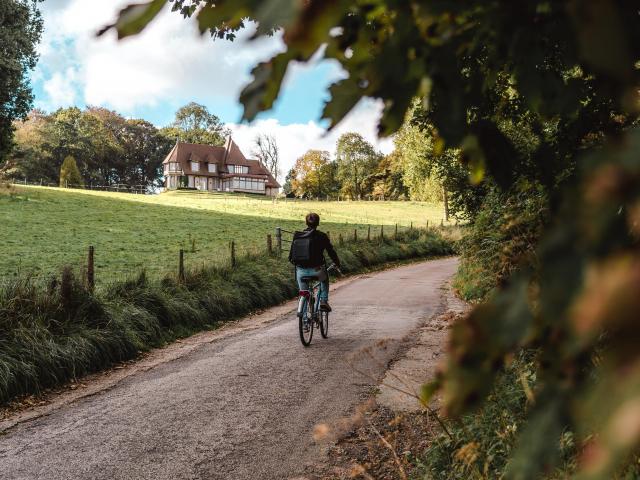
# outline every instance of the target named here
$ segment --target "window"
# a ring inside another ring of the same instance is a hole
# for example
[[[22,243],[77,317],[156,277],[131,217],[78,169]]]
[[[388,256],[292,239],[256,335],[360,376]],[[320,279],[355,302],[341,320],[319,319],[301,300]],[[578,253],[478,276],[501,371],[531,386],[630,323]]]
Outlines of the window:
[[[231,180],[230,185],[235,189],[248,190],[255,191],[264,192],[266,188],[266,181],[262,179],[255,179],[244,177],[236,177]]]
[[[172,162],[171,162],[166,165],[165,166],[165,171],[173,172],[180,171],[180,169],[178,163]]]
[[[192,161],[191,164],[191,170],[194,171],[199,171],[199,162],[195,161]]]
[[[237,165],[230,165],[232,164],[228,165],[230,174],[231,173],[242,174],[248,174],[249,172],[249,167],[245,166]]]
[[[209,163],[208,166],[208,172],[211,173],[215,173],[217,165],[213,163]]]

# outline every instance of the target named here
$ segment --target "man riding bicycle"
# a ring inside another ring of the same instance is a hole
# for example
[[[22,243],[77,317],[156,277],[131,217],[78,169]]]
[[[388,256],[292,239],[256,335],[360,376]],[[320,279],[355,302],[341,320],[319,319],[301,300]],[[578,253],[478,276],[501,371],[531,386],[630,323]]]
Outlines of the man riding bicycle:
[[[328,303],[329,287],[329,282],[324,255],[325,250],[339,270],[340,262],[337,254],[327,234],[317,230],[321,217],[316,213],[309,213],[305,219],[307,227],[303,232],[295,232],[288,259],[296,268],[296,278],[300,290],[308,290],[309,286],[303,277],[317,277],[320,282],[319,295],[320,309],[331,312],[331,308]]]

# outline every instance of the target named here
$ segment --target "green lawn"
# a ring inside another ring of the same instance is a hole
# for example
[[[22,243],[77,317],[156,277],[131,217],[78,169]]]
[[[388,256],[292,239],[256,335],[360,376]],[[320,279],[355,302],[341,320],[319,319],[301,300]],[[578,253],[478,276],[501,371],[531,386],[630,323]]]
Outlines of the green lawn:
[[[0,277],[24,274],[46,277],[66,264],[78,267],[84,263],[88,246],[94,244],[96,253],[96,276],[99,283],[128,276],[144,268],[152,275],[176,270],[179,249],[186,249],[186,267],[207,263],[228,261],[230,240],[235,240],[239,253],[265,248],[267,233],[273,233],[277,225],[289,230],[302,228],[305,214],[314,210],[322,216],[321,228],[330,231],[333,239],[340,233],[351,235],[356,227],[360,236],[366,236],[367,225],[374,225],[372,232],[378,234],[381,224],[387,225],[386,230],[390,234],[397,222],[403,227],[440,223],[443,208],[437,204],[417,202],[327,202],[276,200],[250,196],[184,191],[145,196],[120,193],[17,186],[9,190],[0,189],[0,241],[2,245],[0,256]],[[195,251],[191,250],[195,240]]]

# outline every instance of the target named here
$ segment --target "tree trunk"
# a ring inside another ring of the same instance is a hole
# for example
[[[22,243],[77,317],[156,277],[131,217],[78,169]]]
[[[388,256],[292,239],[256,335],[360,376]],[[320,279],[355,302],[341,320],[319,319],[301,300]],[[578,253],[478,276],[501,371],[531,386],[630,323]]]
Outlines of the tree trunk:
[[[444,213],[445,221],[449,221],[449,209],[448,198],[448,194],[445,188],[443,186],[443,191],[444,209]]]

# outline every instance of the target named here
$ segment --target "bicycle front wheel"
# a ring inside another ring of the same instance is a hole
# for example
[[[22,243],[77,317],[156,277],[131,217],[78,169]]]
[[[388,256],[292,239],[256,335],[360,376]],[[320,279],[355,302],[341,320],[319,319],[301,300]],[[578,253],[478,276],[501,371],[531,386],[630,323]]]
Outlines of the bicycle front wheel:
[[[298,310],[299,328],[300,339],[302,343],[305,347],[309,346],[312,340],[314,324],[312,316],[312,312],[310,310],[309,303],[307,299],[301,297],[300,301],[301,303]]]
[[[329,320],[329,312],[320,310],[322,311],[319,312],[320,318],[320,330],[321,334],[324,339],[328,338]]]

